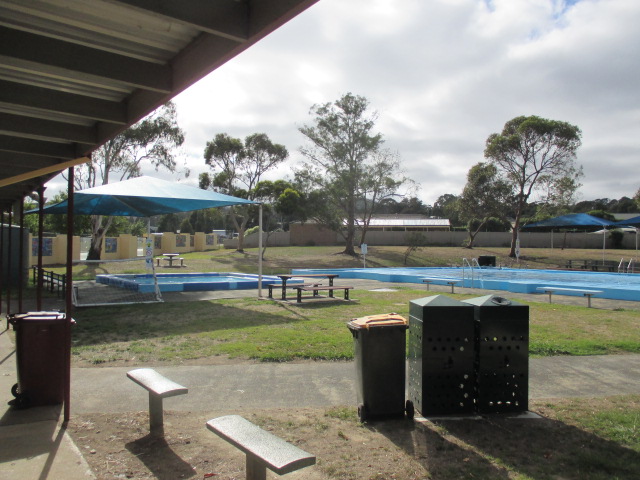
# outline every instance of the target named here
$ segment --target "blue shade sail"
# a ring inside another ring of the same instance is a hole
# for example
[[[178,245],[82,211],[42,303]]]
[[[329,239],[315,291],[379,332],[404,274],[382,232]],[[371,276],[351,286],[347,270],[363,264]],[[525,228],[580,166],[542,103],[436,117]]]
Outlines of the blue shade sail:
[[[95,215],[118,216],[147,217],[171,213],[184,212],[210,208],[244,204],[256,204],[257,202],[201,189],[177,183],[146,176],[142,176],[119,182],[74,192],[74,215]],[[67,200],[44,208],[44,214],[67,214]],[[26,213],[38,213],[37,208]]]

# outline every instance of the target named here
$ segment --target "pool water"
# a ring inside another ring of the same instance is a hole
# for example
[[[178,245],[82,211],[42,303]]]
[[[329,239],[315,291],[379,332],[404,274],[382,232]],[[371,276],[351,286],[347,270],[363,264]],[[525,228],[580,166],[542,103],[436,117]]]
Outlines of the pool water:
[[[539,293],[538,287],[552,286],[566,288],[598,290],[604,292],[597,297],[623,300],[640,301],[640,274],[563,271],[558,270],[513,269],[490,267],[469,269],[458,267],[443,268],[435,267],[425,267],[423,268],[378,268],[356,269],[294,269],[291,273],[336,273],[341,278],[370,279],[387,282],[415,283],[422,284],[423,277],[441,277],[449,279],[459,279],[463,287],[508,291],[518,293]],[[565,292],[561,294],[581,296],[581,294],[573,292]],[[446,282],[433,281],[434,284]]]
[[[225,290],[248,289],[258,289],[258,275],[239,273],[214,273],[162,273],[156,275],[159,287],[161,292]],[[96,282],[145,293],[154,292],[154,281],[151,274],[109,274],[109,275],[96,275]],[[263,286],[282,282],[278,276],[267,276],[263,275],[262,280]]]

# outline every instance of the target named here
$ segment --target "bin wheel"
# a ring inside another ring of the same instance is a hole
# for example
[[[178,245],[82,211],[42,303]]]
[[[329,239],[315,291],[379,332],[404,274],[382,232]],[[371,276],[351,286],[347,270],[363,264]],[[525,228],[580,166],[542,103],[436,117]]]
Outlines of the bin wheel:
[[[19,391],[19,384],[17,383],[11,387],[11,395],[12,393],[13,397],[18,398],[20,394]]]
[[[414,404],[411,400],[407,400],[405,405],[405,409],[406,415],[408,419],[413,419],[415,412]]]
[[[366,421],[367,417],[367,410],[365,406],[363,405],[359,405],[358,408],[358,417],[361,423],[363,423]]]

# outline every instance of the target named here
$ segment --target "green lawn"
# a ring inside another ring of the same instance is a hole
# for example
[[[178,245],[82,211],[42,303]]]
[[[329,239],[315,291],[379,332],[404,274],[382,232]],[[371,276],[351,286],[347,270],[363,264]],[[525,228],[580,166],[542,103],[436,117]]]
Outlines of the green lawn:
[[[178,363],[182,361],[217,356],[264,361],[287,361],[296,359],[339,360],[353,358],[353,341],[346,324],[351,318],[394,311],[408,318],[409,301],[426,296],[426,291],[399,286],[397,292],[373,292],[357,289],[352,296],[357,302],[311,303],[298,305],[250,298],[80,309],[73,313],[77,323],[73,331],[73,352],[75,361],[85,364],[126,363],[131,365],[157,362]],[[530,305],[530,350],[532,355],[583,355],[640,352],[639,311],[589,309],[585,307],[522,301]],[[455,294],[454,298],[463,299],[471,296]]]

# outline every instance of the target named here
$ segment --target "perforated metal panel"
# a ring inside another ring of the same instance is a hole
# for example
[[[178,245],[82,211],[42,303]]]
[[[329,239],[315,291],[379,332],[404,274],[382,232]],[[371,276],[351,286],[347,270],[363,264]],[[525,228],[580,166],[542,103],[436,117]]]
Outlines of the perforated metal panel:
[[[478,356],[477,373],[477,405],[479,413],[521,412],[528,410],[528,394],[529,372],[528,356],[529,344],[529,306],[493,295],[464,301],[475,306],[475,317],[478,323],[477,352]]]
[[[424,415],[473,413],[475,409],[475,355],[474,309],[470,306],[445,296],[437,295],[416,300],[410,301],[409,338],[409,377],[408,394],[416,409]]]

